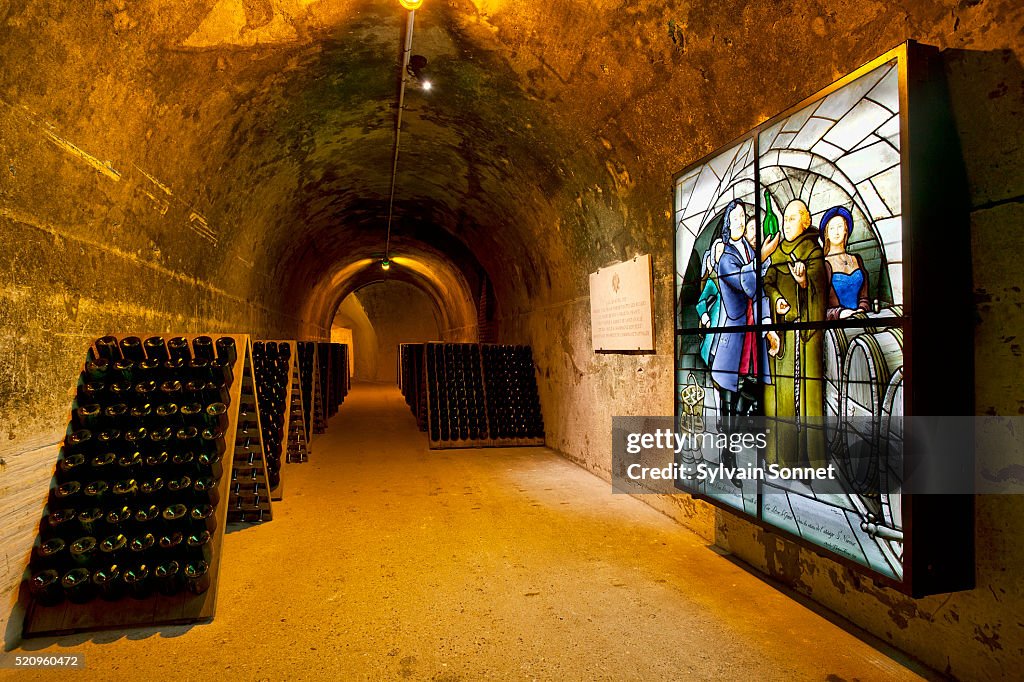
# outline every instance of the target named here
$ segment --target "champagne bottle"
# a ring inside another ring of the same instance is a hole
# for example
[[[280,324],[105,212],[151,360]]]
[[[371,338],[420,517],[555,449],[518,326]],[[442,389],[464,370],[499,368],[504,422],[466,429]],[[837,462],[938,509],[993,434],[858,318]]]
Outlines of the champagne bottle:
[[[770,239],[779,232],[779,220],[772,207],[771,195],[767,189],[764,190],[765,206],[765,217],[763,223],[763,234],[766,239]]]
[[[172,531],[164,534],[158,539],[158,545],[161,551],[161,555],[166,559],[172,559],[179,553],[179,549],[185,537],[181,531]]]
[[[237,352],[234,339],[230,337],[221,337],[215,342],[217,359],[227,363],[232,366],[237,358]]]
[[[133,516],[131,509],[123,505],[120,509],[111,509],[107,514],[106,519],[108,531],[116,535],[127,529],[127,524]]]
[[[100,358],[87,361],[85,368],[85,374],[90,381],[95,381],[106,380],[107,376],[111,369],[112,364],[107,358]]]
[[[110,360],[117,360],[123,357],[116,337],[112,336],[104,336],[97,340],[95,344],[98,356]]]
[[[182,578],[178,561],[172,559],[157,565],[154,571],[154,578],[156,582],[157,588],[161,594],[169,596],[175,594],[180,590]]]
[[[54,569],[60,571],[66,567],[70,568],[70,554],[66,547],[66,541],[59,537],[53,537],[40,543],[34,549],[31,565],[34,570]]]
[[[102,502],[105,495],[109,489],[109,485],[106,481],[97,479],[87,484],[84,490],[85,504],[98,504]],[[109,456],[113,462],[115,457],[114,453],[106,453],[102,457]],[[94,458],[93,462],[97,462],[97,458]],[[99,470],[99,467],[94,467],[94,469]]]
[[[58,505],[70,504],[76,501],[77,497],[81,490],[81,484],[77,481],[70,481],[62,483],[52,490],[52,494],[54,499]]]
[[[77,518],[82,532],[89,536],[95,537],[98,533],[106,515],[101,507],[94,507],[84,509],[78,513]]]
[[[71,602],[76,603],[85,603],[89,601],[93,598],[94,594],[91,578],[91,573],[88,568],[80,567],[68,571],[62,578],[61,583],[64,593]]]
[[[179,336],[171,339],[167,342],[168,351],[172,359],[180,359],[187,363],[192,360],[192,355],[187,338]]]
[[[75,480],[80,472],[85,469],[86,457],[82,453],[68,454],[65,452],[59,457],[57,470],[58,478],[60,482]]]
[[[186,541],[186,546],[191,554],[200,558],[208,563],[212,557],[212,535],[208,530],[203,530],[198,532],[190,534]]]
[[[70,554],[74,563],[80,565],[86,566],[90,564],[98,548],[97,542],[95,538],[91,536],[83,536],[74,541],[70,547]]]
[[[194,358],[197,360],[204,360],[208,361],[214,359],[214,343],[212,338],[208,336],[198,336],[193,341]]]
[[[207,562],[203,560],[189,561],[185,566],[184,573],[186,580],[186,585],[189,591],[195,594],[200,594],[206,591],[210,587],[211,581],[209,574],[209,566]]]
[[[123,596],[125,586],[121,578],[121,570],[118,564],[113,563],[102,566],[94,571],[92,577],[92,581],[101,598],[111,601],[115,601]]]
[[[60,573],[56,570],[48,569],[34,573],[29,584],[30,593],[35,601],[42,605],[51,606],[58,604],[64,600],[64,593],[61,586],[61,580]]]
[[[103,562],[112,565],[116,563],[119,559],[126,558],[128,540],[126,536],[115,528],[115,532],[102,540],[99,546]]]
[[[143,563],[133,565],[122,574],[131,596],[138,599],[144,599],[149,596],[152,590],[152,585],[150,581],[150,570],[148,566]]]
[[[132,538],[129,543],[129,551],[139,556],[141,556],[152,548],[156,544],[156,539],[153,533],[147,532]]]
[[[163,362],[169,360],[170,356],[166,342],[161,336],[154,336],[146,339],[144,343],[144,347],[145,353],[148,359]]]
[[[138,337],[133,336],[124,338],[120,341],[120,345],[123,357],[134,362],[139,362],[146,359],[142,340]]]

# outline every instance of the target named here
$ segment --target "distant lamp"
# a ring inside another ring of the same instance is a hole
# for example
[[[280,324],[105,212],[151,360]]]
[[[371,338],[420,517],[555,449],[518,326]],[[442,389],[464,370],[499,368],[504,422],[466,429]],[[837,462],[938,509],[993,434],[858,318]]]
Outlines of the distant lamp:
[[[424,0],[399,0],[399,3],[404,9],[412,11],[416,10],[420,8]]]
[[[432,88],[432,83],[429,81],[424,81],[422,84],[422,89],[426,91],[430,91]]]
[[[384,272],[389,270],[391,265],[391,261],[386,257],[381,260],[381,268]]]

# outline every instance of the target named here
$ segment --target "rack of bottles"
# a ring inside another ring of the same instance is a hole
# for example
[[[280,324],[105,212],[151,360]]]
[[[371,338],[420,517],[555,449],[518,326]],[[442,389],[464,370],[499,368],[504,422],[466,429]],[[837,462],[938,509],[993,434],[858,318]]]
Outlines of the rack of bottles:
[[[531,347],[524,345],[508,345],[482,344],[481,348],[485,393],[489,397],[487,401],[488,420],[492,438],[499,444],[544,444],[544,430]]]
[[[530,347],[489,344],[449,344],[427,343],[423,351],[423,392],[426,398],[426,417],[429,445],[433,449],[476,447],[497,447],[543,445],[545,440],[532,355]]]
[[[247,335],[175,337],[124,335],[99,338],[89,350],[79,379],[65,438],[52,448],[56,466],[25,582],[29,600],[22,634],[32,636],[108,628],[192,622],[213,617],[221,543],[226,522],[229,475],[225,475],[224,453],[235,451],[243,384],[253,379],[243,351],[249,347]]]
[[[291,391],[292,349],[288,343],[271,340],[253,342],[252,347],[261,430],[270,496],[272,500],[282,500],[284,488],[282,466],[287,444]]]
[[[288,358],[287,380],[283,421],[286,428],[285,461],[289,463],[307,462],[310,451],[310,445],[307,439],[306,421],[303,412],[302,389],[299,368],[298,346],[294,340],[267,340],[264,344],[276,343],[279,356]]]
[[[348,349],[347,344],[329,343],[330,349],[329,353],[330,361],[329,374],[330,378],[329,389],[329,415],[336,414],[340,406],[344,401],[350,387],[350,381],[348,363]]]
[[[299,368],[303,407],[303,415],[305,416],[306,440],[310,443],[313,433],[322,433],[324,428],[317,429],[317,420],[323,421],[322,411],[318,416],[319,411],[315,406],[319,401],[317,388],[319,383],[318,379],[319,375],[317,364],[317,354],[314,342],[304,341],[298,341],[298,352]]]
[[[323,342],[316,343],[317,359],[317,365],[319,372],[319,377],[321,392],[321,408],[326,419],[332,416],[336,413],[336,407],[333,403],[333,393],[334,389],[333,384],[332,362],[333,358],[331,353],[330,344]]]
[[[244,360],[246,369],[242,380],[236,441],[233,455],[228,512],[228,522],[263,522],[272,520],[269,465],[266,459],[259,399],[257,395],[251,350],[251,346],[247,346]]]
[[[417,421],[417,425],[420,431],[427,431],[427,416],[425,384],[423,380],[423,364],[425,344],[421,343],[404,343],[399,345],[398,370],[399,387],[406,401]]]
[[[320,385],[322,389],[322,409],[328,418],[336,414],[348,391],[349,387],[347,345],[335,343],[317,342],[317,366],[319,370]]]

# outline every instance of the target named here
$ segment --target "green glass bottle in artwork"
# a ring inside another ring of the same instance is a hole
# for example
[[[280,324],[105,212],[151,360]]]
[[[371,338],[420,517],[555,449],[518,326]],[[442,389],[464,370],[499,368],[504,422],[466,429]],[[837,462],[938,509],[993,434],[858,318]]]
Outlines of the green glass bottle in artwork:
[[[765,205],[765,217],[763,223],[763,233],[765,238],[769,239],[779,232],[779,221],[777,216],[772,207],[771,195],[767,189],[764,191]]]

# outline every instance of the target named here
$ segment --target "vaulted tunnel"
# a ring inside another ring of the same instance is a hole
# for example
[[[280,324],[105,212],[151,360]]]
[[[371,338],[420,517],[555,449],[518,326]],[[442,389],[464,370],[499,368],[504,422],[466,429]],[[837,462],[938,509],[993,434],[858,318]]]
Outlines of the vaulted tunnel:
[[[787,6],[764,0],[719,2],[427,0],[416,14],[412,51],[428,60],[406,91],[388,254],[394,265],[383,272],[405,12],[395,0],[103,0],[99,2],[0,0],[0,414],[0,541],[7,560],[0,577],[9,647],[18,639],[17,591],[53,466],[46,449],[62,437],[74,384],[90,341],[106,333],[240,332],[263,338],[327,339],[345,301],[395,281],[424,292],[441,341],[481,341],[485,320],[489,341],[532,346],[549,449],[606,480],[611,477],[611,416],[674,413],[672,174],[908,38],[939,47],[968,176],[978,309],[976,402],[979,414],[1017,414],[1021,409],[1019,249],[1023,191],[1024,13],[1013,0],[883,3],[820,0]],[[768,575],[930,667],[965,679],[1006,675],[1024,661],[1018,637],[1024,512],[1017,499],[979,499],[977,589],[918,601],[865,580],[853,570],[689,496],[646,496],[643,501]],[[648,252],[654,258],[655,353],[635,355],[595,354],[591,345],[588,274]]]

